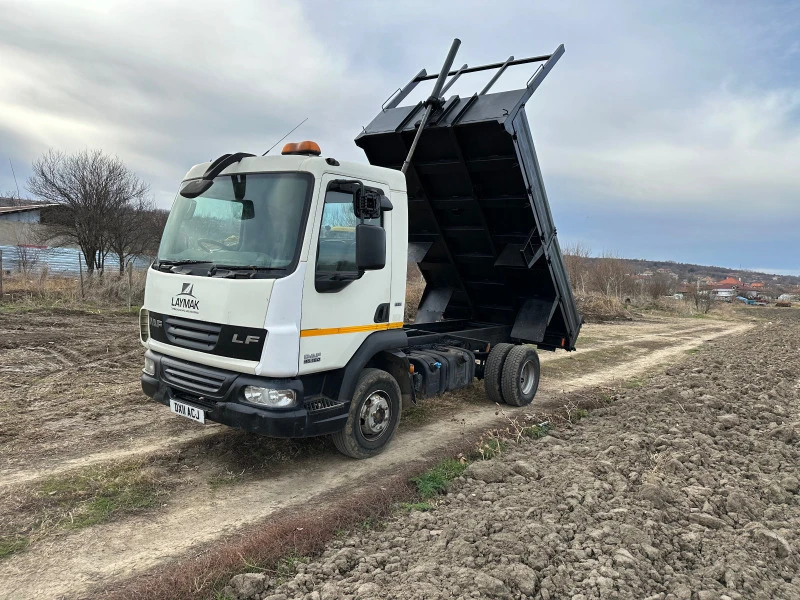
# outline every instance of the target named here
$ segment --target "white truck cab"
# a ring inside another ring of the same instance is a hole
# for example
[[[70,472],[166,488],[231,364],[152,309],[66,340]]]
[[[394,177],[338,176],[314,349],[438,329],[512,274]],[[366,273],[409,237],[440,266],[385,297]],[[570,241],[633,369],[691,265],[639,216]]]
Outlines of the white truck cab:
[[[139,334],[146,349],[142,391],[176,413],[202,423],[209,420],[270,436],[295,437],[330,434],[340,452],[359,459],[381,452],[393,437],[404,406],[484,379],[489,400],[520,406],[531,402],[538,388],[540,369],[535,348],[573,350],[581,322],[571,294],[523,106],[564,51],[561,46],[551,55],[476,67],[471,70],[503,69],[513,64],[545,62],[523,90],[486,94],[492,82],[470,99],[438,98],[455,52],[450,54],[430,99],[412,108],[398,105],[418,81],[429,79],[424,70],[394,97],[357,139],[372,165],[349,163],[323,156],[316,142],[287,143],[279,157],[231,153],[189,169],[174,201],[157,256],[148,273]],[[415,323],[403,324],[408,256],[418,263],[427,285]]]

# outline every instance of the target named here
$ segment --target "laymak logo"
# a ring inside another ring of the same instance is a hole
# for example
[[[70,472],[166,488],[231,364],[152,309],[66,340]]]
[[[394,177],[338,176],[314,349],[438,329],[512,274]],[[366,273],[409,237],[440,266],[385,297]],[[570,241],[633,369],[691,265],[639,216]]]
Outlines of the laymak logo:
[[[177,311],[195,313],[199,313],[199,301],[193,294],[193,284],[187,283],[183,283],[181,292],[172,298],[172,308]]]

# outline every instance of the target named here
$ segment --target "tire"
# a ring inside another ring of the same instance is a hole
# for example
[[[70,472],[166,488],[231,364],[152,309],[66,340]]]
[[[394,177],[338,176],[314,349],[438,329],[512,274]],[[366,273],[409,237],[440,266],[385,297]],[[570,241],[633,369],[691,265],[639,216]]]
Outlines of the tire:
[[[357,380],[346,424],[342,430],[333,434],[332,439],[338,451],[347,456],[358,459],[365,459],[376,455],[383,451],[392,439],[399,423],[401,411],[401,390],[396,380],[388,373],[380,369],[366,368]]]
[[[517,345],[510,351],[504,363],[501,380],[503,397],[506,403],[515,406],[524,406],[530,404],[537,392],[540,378],[540,364],[538,355],[533,347],[525,345]]]
[[[486,361],[484,372],[484,383],[486,394],[490,401],[494,403],[503,403],[501,380],[503,369],[503,365],[508,354],[515,345],[507,343],[499,343],[491,349]]]

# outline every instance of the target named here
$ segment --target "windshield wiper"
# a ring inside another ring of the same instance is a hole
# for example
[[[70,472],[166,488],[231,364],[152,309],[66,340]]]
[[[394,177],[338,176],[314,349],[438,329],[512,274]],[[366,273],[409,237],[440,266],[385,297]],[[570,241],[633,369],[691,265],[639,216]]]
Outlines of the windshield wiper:
[[[190,265],[207,264],[214,265],[213,261],[203,260],[182,260],[178,261],[168,260],[161,260],[156,263],[156,269],[160,271],[171,271],[173,267],[183,266]],[[163,269],[162,267],[168,267],[167,269]]]
[[[280,271],[284,269],[280,268],[251,265],[215,265],[208,271],[208,276],[213,277],[234,278],[239,276],[246,277],[254,277],[260,271]],[[218,275],[219,271],[228,272],[223,275]]]

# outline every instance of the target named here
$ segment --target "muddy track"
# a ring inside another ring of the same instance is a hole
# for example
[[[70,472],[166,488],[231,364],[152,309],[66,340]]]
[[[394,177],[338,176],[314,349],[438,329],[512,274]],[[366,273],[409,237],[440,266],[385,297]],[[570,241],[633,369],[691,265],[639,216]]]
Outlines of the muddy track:
[[[189,550],[293,505],[301,506],[315,497],[341,488],[343,494],[355,484],[449,444],[469,430],[491,427],[498,422],[495,408],[484,401],[481,384],[457,394],[435,422],[404,425],[390,451],[370,461],[354,462],[340,457],[327,445],[312,453],[226,487],[214,489],[207,484],[206,474],[236,468],[240,433],[218,426],[202,428],[169,415],[164,408],[146,401],[137,387],[141,351],[131,331],[135,332],[135,320],[121,317],[83,328],[71,323],[66,336],[31,345],[7,343],[0,356],[10,355],[10,362],[0,361],[0,382],[29,388],[23,403],[16,397],[0,399],[0,432],[14,411],[21,427],[0,439],[0,449],[4,450],[0,480],[7,488],[88,465],[108,464],[136,456],[179,456],[186,481],[159,510],[46,539],[0,563],[0,599],[30,596],[45,598],[76,597],[99,584],[115,580],[185,554]],[[684,319],[662,319],[621,325],[587,325],[584,330],[587,341],[576,354],[543,354],[544,366],[564,365],[582,356],[591,360],[591,371],[559,378],[557,368],[551,377],[543,379],[540,393],[530,411],[548,411],[558,392],[627,379],[677,359],[707,340],[744,331],[750,324]],[[49,396],[57,386],[61,409],[55,417]],[[52,353],[69,344],[66,360],[54,360]],[[62,318],[88,319],[85,315]],[[14,332],[0,324],[0,331]],[[443,429],[443,419],[452,425]],[[36,315],[24,316],[36,322]]]

